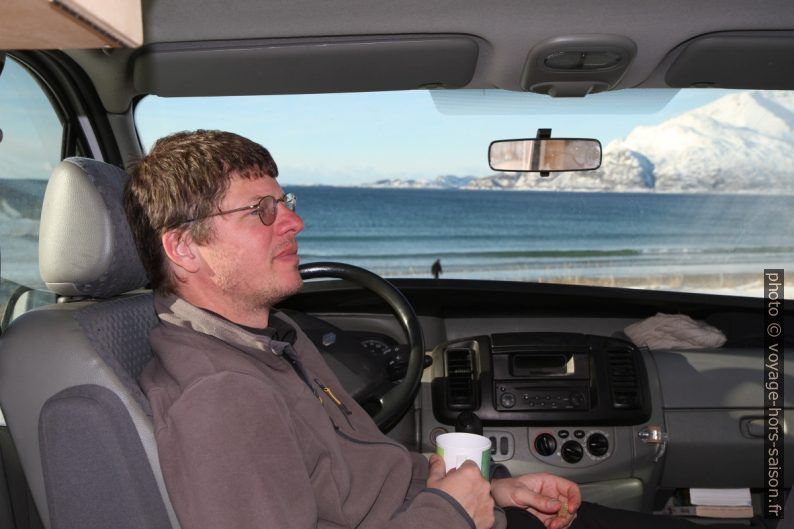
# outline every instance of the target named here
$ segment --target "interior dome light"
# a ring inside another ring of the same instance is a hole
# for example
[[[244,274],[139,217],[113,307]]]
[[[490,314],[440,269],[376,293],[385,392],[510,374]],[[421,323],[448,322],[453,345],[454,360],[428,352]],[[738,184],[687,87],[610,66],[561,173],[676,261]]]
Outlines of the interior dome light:
[[[547,56],[544,60],[544,65],[548,68],[558,70],[575,70],[588,71],[603,70],[611,68],[619,64],[622,59],[621,55],[615,52],[607,51],[563,51],[553,53]]]

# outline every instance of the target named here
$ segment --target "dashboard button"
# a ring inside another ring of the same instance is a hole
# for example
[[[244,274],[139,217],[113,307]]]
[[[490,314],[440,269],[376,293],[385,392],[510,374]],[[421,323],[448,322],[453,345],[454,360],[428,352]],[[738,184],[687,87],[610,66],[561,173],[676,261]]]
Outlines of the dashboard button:
[[[578,439],[583,439],[585,436],[585,432],[582,430],[575,430],[573,433],[574,437]]]
[[[572,392],[569,396],[570,404],[576,408],[582,408],[585,402],[585,395],[579,392]]]
[[[557,436],[562,439],[565,439],[569,437],[569,431],[567,430],[560,430],[557,432]]]
[[[514,394],[510,393],[505,393],[501,395],[500,400],[501,404],[506,408],[510,408],[514,407],[516,403],[516,399]]]

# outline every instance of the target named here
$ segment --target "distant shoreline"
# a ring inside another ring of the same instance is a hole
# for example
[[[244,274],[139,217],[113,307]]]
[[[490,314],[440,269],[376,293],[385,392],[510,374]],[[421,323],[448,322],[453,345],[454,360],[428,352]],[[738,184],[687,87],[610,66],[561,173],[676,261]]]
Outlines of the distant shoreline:
[[[641,276],[576,277],[570,276],[545,277],[537,279],[537,283],[549,283],[623,288],[641,288],[647,290],[667,290],[692,292],[725,293],[733,292],[737,295],[763,297],[763,269],[757,273],[737,272],[693,273],[653,274]]]
[[[547,193],[570,194],[576,193],[599,194],[631,194],[646,195],[650,194],[695,196],[699,195],[712,196],[716,195],[725,196],[794,196],[794,190],[770,190],[766,192],[757,189],[730,191],[716,191],[698,190],[686,191],[682,190],[632,189],[570,189],[528,188],[464,188],[442,187],[402,187],[372,186],[364,184],[358,185],[312,184],[294,184],[284,183],[283,186],[287,188],[322,188],[345,189],[389,190],[404,191],[437,191],[494,192]]]
[[[637,289],[652,291],[664,291],[684,293],[694,293],[741,296],[763,298],[763,269],[757,273],[737,272],[693,273],[653,274],[633,276],[627,275],[617,276],[613,275],[597,277],[563,275],[539,277],[507,278],[501,280],[531,283]],[[429,272],[421,274],[397,276],[402,278],[430,277]],[[446,274],[441,279],[461,279],[452,274]],[[498,278],[490,278],[499,282]]]

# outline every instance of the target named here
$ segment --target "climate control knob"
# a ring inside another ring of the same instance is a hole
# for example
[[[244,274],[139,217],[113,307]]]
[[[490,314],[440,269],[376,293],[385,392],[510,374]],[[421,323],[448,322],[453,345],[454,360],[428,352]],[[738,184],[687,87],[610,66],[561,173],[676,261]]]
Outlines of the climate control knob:
[[[600,457],[606,455],[609,449],[609,442],[605,435],[598,433],[593,433],[587,440],[587,449],[593,456]]]
[[[579,442],[571,440],[564,443],[561,448],[561,455],[564,461],[572,464],[577,463],[583,458],[584,450],[582,446]]]
[[[543,433],[536,438],[534,444],[536,451],[542,456],[549,456],[555,453],[557,446],[557,442],[554,436],[547,433]]]

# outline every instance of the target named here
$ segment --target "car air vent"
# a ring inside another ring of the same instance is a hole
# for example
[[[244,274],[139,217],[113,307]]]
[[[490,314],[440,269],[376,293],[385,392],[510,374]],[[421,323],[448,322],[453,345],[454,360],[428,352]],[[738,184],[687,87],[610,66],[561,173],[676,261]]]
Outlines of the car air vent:
[[[609,386],[611,392],[613,407],[617,409],[635,409],[641,407],[640,397],[641,393],[639,384],[636,357],[631,349],[612,349],[607,351],[608,359]]]
[[[449,409],[458,410],[464,410],[473,409],[475,405],[474,376],[473,361],[473,352],[467,348],[450,348],[445,351],[446,363],[447,385],[447,404]]]

